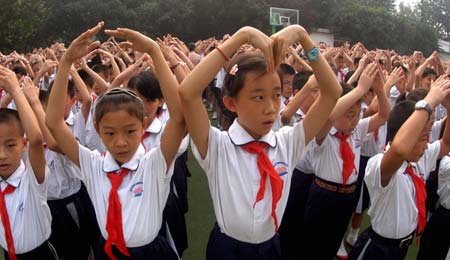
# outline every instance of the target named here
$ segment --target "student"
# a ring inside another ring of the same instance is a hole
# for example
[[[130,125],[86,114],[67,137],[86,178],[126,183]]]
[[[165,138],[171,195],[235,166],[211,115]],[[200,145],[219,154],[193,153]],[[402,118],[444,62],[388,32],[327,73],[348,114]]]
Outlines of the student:
[[[185,161],[184,153],[187,151],[188,141],[186,137],[186,140],[178,152],[181,155],[177,157],[174,168],[174,173],[172,179],[171,189],[164,212],[164,218],[168,225],[169,231],[166,235],[169,241],[173,240],[179,257],[181,257],[185,249],[187,249],[187,233],[184,215],[187,211],[187,176],[189,173]],[[145,132],[141,139],[142,144],[146,150],[151,150],[159,145],[165,125],[157,118],[161,111],[161,107],[164,101],[163,96],[158,79],[152,71],[146,70],[136,76],[131,78],[127,87],[132,90],[143,100],[145,111],[146,120],[144,124]]]
[[[350,86],[344,86],[344,95],[340,98],[327,123],[316,136],[313,145],[314,160],[312,164],[315,176],[308,195],[308,200],[306,204],[303,234],[306,238],[304,244],[300,245],[306,259],[333,259],[337,252],[352,214],[355,201],[361,143],[365,136],[379,127],[385,122],[389,113],[389,103],[380,80],[379,65],[373,63],[368,65],[361,75],[356,88],[352,90]],[[372,86],[379,100],[380,110],[373,116],[360,120],[361,105],[360,100]],[[320,246],[321,250],[317,252],[308,249]]]
[[[49,171],[47,178],[48,189],[47,194],[47,202],[50,208],[52,216],[52,232],[49,240],[55,248],[60,258],[67,259],[87,259],[91,251],[98,239],[99,233],[93,207],[85,187],[77,177],[79,169],[65,156],[61,152],[57,144],[51,135],[45,124],[45,113],[42,106],[46,107],[47,100],[43,100],[43,105],[40,101],[36,91],[37,90],[30,78],[24,78],[22,89],[37,119],[46,143],[45,150],[45,156]],[[64,118],[66,123],[77,138],[83,133],[75,133],[75,124],[85,124],[76,120],[76,116],[72,113],[71,108],[74,102],[74,85],[70,80],[64,110]],[[52,90],[53,86],[53,81],[50,85],[46,94]]]
[[[14,72],[0,65],[0,83],[7,93],[11,95],[17,107],[17,111],[6,109],[0,109],[0,209],[1,221],[0,244],[3,249],[6,259],[58,259],[52,250],[52,247],[48,241],[51,231],[51,216],[47,201],[47,189],[46,174],[47,170],[43,146],[43,138],[36,119],[26,99],[21,90]],[[24,151],[28,151],[28,158],[25,163],[22,158]]]
[[[282,104],[281,108],[285,107],[282,105],[287,105],[293,95],[293,88],[292,83],[293,85],[293,79],[295,75],[295,71],[290,65],[283,63],[282,63],[278,69],[277,71],[280,77],[282,83],[281,100]]]
[[[287,200],[293,170],[304,154],[306,146],[327,119],[341,91],[337,79],[305,30],[300,26],[294,25],[285,28],[270,38],[256,29],[249,27],[242,28],[203,59],[181,84],[180,91],[188,129],[193,142],[193,152],[207,176],[217,222],[211,234],[207,248],[206,259],[277,259],[281,258],[279,240],[277,233]],[[299,41],[306,51],[320,87],[320,96],[301,122],[291,127],[286,127],[276,132],[270,131],[279,111],[281,91],[281,81],[274,68],[283,57],[287,47]],[[202,102],[202,92],[233,53],[246,42],[263,51],[264,57],[258,52],[245,53],[232,58],[224,83],[225,95],[223,99],[226,107],[237,114],[237,118],[227,132],[218,130],[210,125],[207,112]]]
[[[420,246],[417,259],[421,260],[432,259],[445,259],[450,249],[450,240],[448,235],[450,232],[450,158],[448,155],[441,158],[438,174],[438,186],[437,193],[440,197],[439,206],[431,216],[426,225],[421,239]]]
[[[64,153],[81,169],[79,177],[85,184],[94,206],[103,241],[95,259],[177,259],[176,254],[170,247],[162,236],[158,236],[162,223],[162,214],[170,189],[170,182],[173,172],[173,162],[181,141],[185,134],[184,119],[180,109],[179,100],[176,89],[177,83],[166,63],[157,43],[137,32],[128,29],[104,30],[107,35],[128,39],[135,50],[149,53],[156,65],[156,74],[161,80],[161,87],[172,114],[171,118],[167,123],[161,139],[161,145],[147,152],[140,143],[143,133],[144,109],[142,101],[131,91],[119,88],[112,89],[99,98],[95,110],[95,126],[108,151],[103,155],[96,151],[91,151],[78,143],[65,123],[62,109],[67,89],[67,79],[71,64],[99,45],[99,42],[89,43],[92,37],[103,27],[103,21],[75,39],[62,57],[55,81],[55,86],[50,96],[47,112],[46,122],[53,136]]]
[[[372,226],[362,233],[349,255],[349,259],[404,259],[415,233],[422,234],[426,221],[426,212],[425,205],[426,193],[424,181],[430,171],[435,165],[437,159],[442,157],[450,151],[450,128],[445,128],[443,138],[429,145],[428,140],[430,128],[430,120],[434,107],[441,103],[450,91],[450,80],[443,77],[434,82],[426,98],[416,103],[409,101],[402,101],[393,108],[388,121],[388,140],[392,142],[386,149],[386,153],[380,153],[369,160],[366,170],[365,182],[369,192],[372,203],[368,211]]]

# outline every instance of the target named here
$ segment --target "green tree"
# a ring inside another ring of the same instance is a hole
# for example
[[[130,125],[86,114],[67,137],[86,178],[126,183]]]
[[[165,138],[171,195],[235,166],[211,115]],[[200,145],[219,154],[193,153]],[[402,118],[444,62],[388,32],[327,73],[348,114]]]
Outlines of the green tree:
[[[450,41],[450,0],[421,0],[418,5],[418,9],[420,14],[420,17],[422,21],[427,23],[434,27],[441,36],[442,37]]]
[[[8,0],[0,0],[0,6],[2,6],[2,14],[0,17],[0,24],[2,25],[0,28],[0,50],[5,53],[13,50],[24,51],[29,50],[32,46],[32,39],[36,37],[38,32],[37,28],[42,21],[46,11],[43,1],[33,0],[18,0],[14,1]]]

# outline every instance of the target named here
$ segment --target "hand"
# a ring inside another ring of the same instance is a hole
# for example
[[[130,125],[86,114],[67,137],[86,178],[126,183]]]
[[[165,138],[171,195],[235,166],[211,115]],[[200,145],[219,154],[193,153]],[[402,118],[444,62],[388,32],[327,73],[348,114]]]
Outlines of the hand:
[[[58,62],[56,61],[50,60],[48,60],[44,62],[40,70],[44,73],[49,71],[49,70],[54,68],[58,66]]]
[[[137,51],[151,53],[157,45],[157,43],[148,37],[144,35],[139,32],[125,28],[118,28],[115,30],[105,30],[105,34],[118,38],[122,38],[127,40],[131,44],[131,48],[132,48]]]
[[[5,67],[1,66],[0,67],[0,82],[3,87],[3,88],[7,93],[12,94],[12,92],[20,88],[19,85],[19,83],[15,74],[13,71]]]
[[[274,53],[274,41],[266,35],[260,31],[254,28],[246,26],[248,27],[241,28],[237,33],[245,35],[246,39],[246,43],[247,43],[259,49],[263,52],[267,65],[269,71],[274,71],[275,66]],[[281,52],[279,58],[281,61],[282,57]],[[286,49],[288,45],[287,44]]]
[[[390,87],[394,86],[395,85],[400,81],[405,79],[405,76],[402,67],[396,67],[392,72],[387,79],[386,83],[385,84]]]
[[[432,83],[430,90],[425,99],[429,105],[433,108],[444,101],[444,100],[450,92],[450,80],[448,76],[440,76],[436,81]]]
[[[366,93],[368,89],[369,90],[370,87],[372,87],[374,81],[378,74],[378,68],[376,63],[371,63],[366,67],[362,73],[358,82],[358,88],[362,88],[364,89]]]
[[[364,69],[368,63],[368,56],[366,53],[360,60],[358,64],[358,68]]]
[[[22,87],[22,91],[30,104],[33,102],[31,101],[39,101],[39,88],[36,87],[33,82],[29,77],[23,77],[20,82]]]
[[[86,31],[79,36],[71,43],[69,47],[63,55],[63,59],[67,60],[70,64],[81,58],[85,56],[100,45],[100,42],[98,41],[91,43],[90,42],[93,36],[95,36],[103,26],[104,24],[103,22],[99,22],[96,26]]]

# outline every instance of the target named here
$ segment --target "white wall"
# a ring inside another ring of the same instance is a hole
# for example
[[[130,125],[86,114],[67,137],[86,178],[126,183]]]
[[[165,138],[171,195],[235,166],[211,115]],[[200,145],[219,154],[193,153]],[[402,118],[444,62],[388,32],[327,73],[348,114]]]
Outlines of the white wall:
[[[334,47],[334,35],[330,33],[314,32],[313,31],[310,35],[314,42],[318,43],[319,42],[325,42],[328,46],[333,47]]]

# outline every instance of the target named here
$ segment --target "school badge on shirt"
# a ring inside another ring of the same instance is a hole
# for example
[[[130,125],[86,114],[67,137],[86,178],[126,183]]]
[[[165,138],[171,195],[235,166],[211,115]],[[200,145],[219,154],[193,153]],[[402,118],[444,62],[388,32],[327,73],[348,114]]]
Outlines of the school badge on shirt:
[[[287,164],[284,162],[276,162],[274,165],[274,167],[280,177],[284,176],[284,175],[288,174],[288,164]]]
[[[143,187],[143,182],[138,182],[134,184],[133,184],[130,189],[130,192],[132,192],[134,196],[134,197],[138,197],[141,196],[144,190]]]

